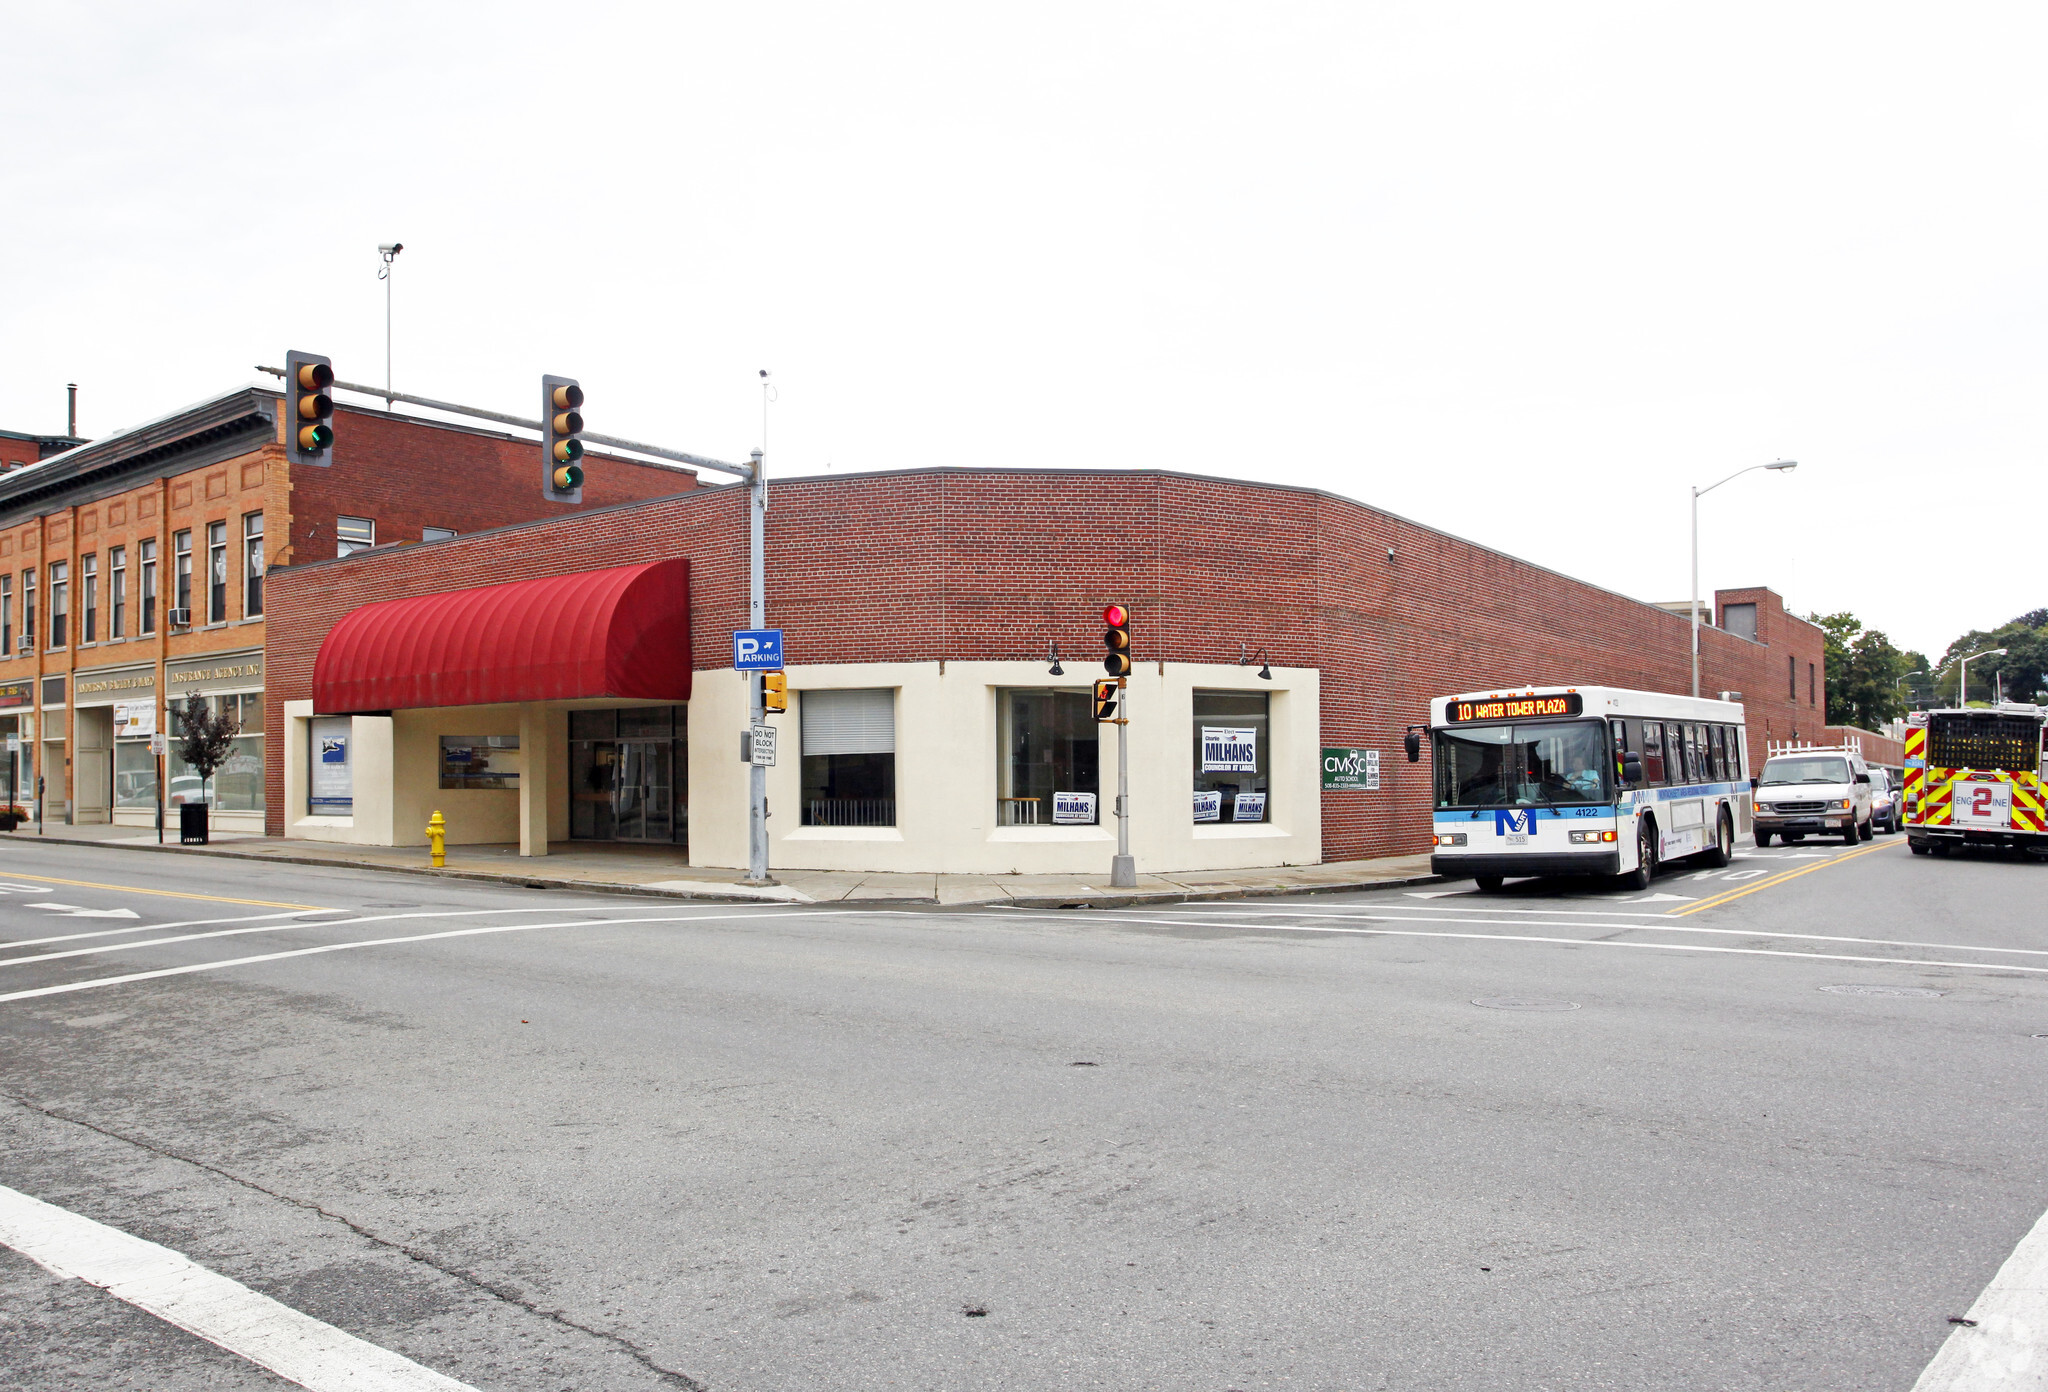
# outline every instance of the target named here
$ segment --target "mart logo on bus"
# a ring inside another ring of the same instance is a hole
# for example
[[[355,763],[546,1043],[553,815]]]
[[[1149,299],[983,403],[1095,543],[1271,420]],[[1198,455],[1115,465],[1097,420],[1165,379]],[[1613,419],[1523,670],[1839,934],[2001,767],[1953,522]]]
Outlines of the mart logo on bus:
[[[1495,810],[1496,836],[1506,836],[1508,845],[1526,845],[1536,826],[1536,817],[1533,809],[1504,809]]]

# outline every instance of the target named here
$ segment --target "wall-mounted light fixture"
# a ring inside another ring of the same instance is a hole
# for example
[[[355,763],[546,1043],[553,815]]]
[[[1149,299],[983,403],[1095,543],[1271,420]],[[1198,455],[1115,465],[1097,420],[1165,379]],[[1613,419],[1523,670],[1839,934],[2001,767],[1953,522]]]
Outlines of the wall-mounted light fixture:
[[[1060,662],[1057,643],[1055,640],[1051,645],[1049,659],[1050,663],[1049,670],[1049,675],[1056,676],[1064,676],[1064,670]]]

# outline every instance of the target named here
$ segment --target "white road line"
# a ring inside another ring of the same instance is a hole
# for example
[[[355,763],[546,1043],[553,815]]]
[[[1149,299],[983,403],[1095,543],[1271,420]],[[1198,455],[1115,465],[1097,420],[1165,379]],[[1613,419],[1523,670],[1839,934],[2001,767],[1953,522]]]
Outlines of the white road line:
[[[1616,924],[1574,922],[1562,917],[1525,926],[1561,928],[1604,928],[1616,931],[1679,932],[1918,949],[2048,957],[2048,949],[2020,949],[1948,943],[1878,939],[1755,929],[1715,928],[1662,921]],[[1313,916],[1321,921],[1352,920],[1367,922],[1423,922],[1477,925],[1521,926],[1514,921],[1483,918],[1434,918],[1421,916],[1461,911],[1429,906],[1396,905],[1376,913],[1321,913]],[[1246,916],[1297,916],[1288,911],[1247,909]],[[1463,910],[1491,914],[1497,910]],[[1148,920],[1119,919],[1136,923]],[[1237,925],[1251,927],[1285,925]]]
[[[198,1264],[177,1252],[0,1185],[0,1241],[60,1276],[84,1281],[313,1392],[475,1392],[467,1385],[302,1313]]]
[[[1632,918],[1665,916],[1666,910],[1596,910],[1562,906],[1551,908],[1484,907],[1474,905],[1394,904],[1381,911],[1447,914],[1478,912],[1504,914]],[[1323,908],[1279,909],[1249,908],[1241,905],[1223,904],[1210,905],[1193,904],[1182,907],[1206,912],[1307,917],[1349,916],[1370,906],[1361,904],[1335,905]],[[1114,912],[1143,912],[1135,909]]]
[[[330,914],[355,912],[344,908],[274,911],[266,914],[149,924],[115,929],[107,929],[22,940],[0,939],[0,949],[7,949],[187,927],[206,926],[227,923],[243,923],[287,917],[303,917],[313,914]]]
[[[218,969],[354,949],[405,944],[453,938],[566,927],[582,928],[630,925],[642,923],[679,923],[788,917],[907,915],[906,911],[870,910],[797,910],[782,912],[743,909],[731,913],[607,920],[567,920],[555,923],[495,925],[408,936],[344,942],[132,973],[0,994],[0,1003],[100,988]]]
[[[2040,1392],[2048,1387],[2048,1215],[2044,1215],[2027,1234],[1965,1315],[1976,1324],[1957,1326],[1915,1384],[1912,1392]]]
[[[323,919],[308,922],[266,923],[217,931],[138,940],[22,957],[0,958],[0,967],[49,961],[72,957],[223,937],[307,927],[345,927],[371,923],[413,919],[527,913],[551,913],[575,911],[574,906],[553,905],[533,908],[498,908],[455,911],[432,911],[366,916],[349,919]],[[605,906],[592,905],[588,911],[601,912]],[[0,949],[24,944],[0,943]],[[220,920],[240,923],[245,920]]]
[[[1580,947],[1767,956],[1809,961],[1834,961],[1896,966],[1941,967],[1968,970],[2014,972],[2048,975],[2048,967],[1815,953],[1671,943],[1627,942],[1514,934],[1498,934],[1422,931],[1379,927],[1353,928],[1276,924],[1220,924],[1215,920],[1124,919],[1115,921],[1154,926],[1213,928],[1218,926],[1243,928],[1251,931],[1315,933],[1366,936],[1384,936],[1562,945]],[[1089,917],[1074,914],[1054,920],[1071,924],[1088,923]],[[1534,926],[1613,927],[1605,924],[1568,925],[1529,925]],[[1054,918],[1050,913],[1025,913],[1023,917]],[[0,1002],[17,997],[0,996]],[[969,917],[998,915],[978,914]]]

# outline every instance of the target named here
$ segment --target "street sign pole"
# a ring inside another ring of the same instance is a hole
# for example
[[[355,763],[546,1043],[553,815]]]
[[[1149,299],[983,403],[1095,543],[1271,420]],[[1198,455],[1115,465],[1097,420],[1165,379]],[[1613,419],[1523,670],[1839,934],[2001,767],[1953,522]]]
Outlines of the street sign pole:
[[[748,501],[750,544],[749,611],[751,627],[761,630],[765,625],[765,479],[763,451],[752,451]],[[777,883],[769,876],[769,848],[766,824],[767,814],[766,767],[758,763],[749,763],[749,865],[745,884],[762,887]],[[747,674],[750,726],[757,726],[765,723],[764,675],[757,671]]]
[[[1136,888],[1135,862],[1130,852],[1129,833],[1127,731],[1128,717],[1127,679],[1119,677],[1117,681],[1119,696],[1119,716],[1117,726],[1118,789],[1116,803],[1118,846],[1112,865],[1111,883],[1113,888]]]

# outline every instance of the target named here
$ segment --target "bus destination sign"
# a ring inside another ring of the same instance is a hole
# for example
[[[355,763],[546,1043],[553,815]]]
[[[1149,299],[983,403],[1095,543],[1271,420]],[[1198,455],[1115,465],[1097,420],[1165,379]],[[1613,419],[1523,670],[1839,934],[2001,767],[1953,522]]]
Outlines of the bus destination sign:
[[[1514,697],[1481,701],[1455,701],[1450,703],[1447,714],[1450,723],[1580,715],[1584,706],[1580,693],[1568,693],[1563,695]]]

